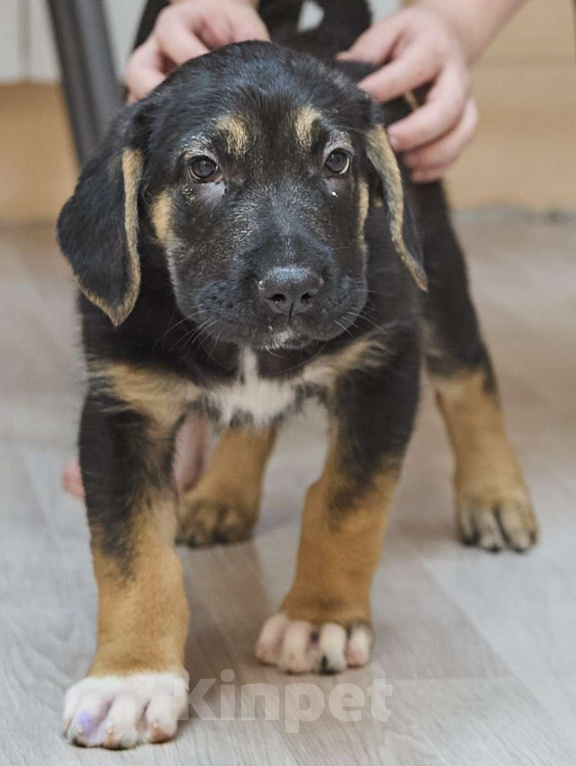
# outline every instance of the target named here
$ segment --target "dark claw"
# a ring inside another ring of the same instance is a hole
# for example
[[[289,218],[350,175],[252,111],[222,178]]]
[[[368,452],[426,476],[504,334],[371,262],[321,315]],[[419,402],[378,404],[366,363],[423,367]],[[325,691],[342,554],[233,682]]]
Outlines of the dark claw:
[[[321,667],[320,672],[325,675],[332,675],[336,674],[336,670],[330,667],[328,657],[325,655],[323,655],[321,661]]]

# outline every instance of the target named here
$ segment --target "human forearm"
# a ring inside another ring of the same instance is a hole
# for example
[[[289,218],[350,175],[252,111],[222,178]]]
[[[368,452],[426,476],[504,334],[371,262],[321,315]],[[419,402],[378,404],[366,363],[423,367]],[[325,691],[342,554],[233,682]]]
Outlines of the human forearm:
[[[459,36],[468,61],[472,62],[479,58],[485,49],[519,8],[525,4],[526,0],[422,0],[415,5],[432,9],[446,18],[453,27]]]

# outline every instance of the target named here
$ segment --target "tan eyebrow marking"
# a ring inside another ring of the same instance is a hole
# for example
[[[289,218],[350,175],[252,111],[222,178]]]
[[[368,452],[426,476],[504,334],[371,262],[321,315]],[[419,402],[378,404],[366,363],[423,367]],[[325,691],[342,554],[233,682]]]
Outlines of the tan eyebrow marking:
[[[248,151],[250,144],[250,133],[247,125],[238,114],[231,113],[223,116],[216,122],[216,127],[225,134],[228,146],[228,149],[233,156],[241,156]]]
[[[295,135],[300,145],[304,148],[310,148],[312,144],[314,127],[317,122],[321,119],[321,115],[319,111],[310,106],[305,106],[300,108],[295,117],[294,124]]]
[[[170,236],[172,220],[172,202],[170,193],[166,191],[162,191],[154,202],[151,208],[151,220],[156,233],[161,242],[166,243]]]

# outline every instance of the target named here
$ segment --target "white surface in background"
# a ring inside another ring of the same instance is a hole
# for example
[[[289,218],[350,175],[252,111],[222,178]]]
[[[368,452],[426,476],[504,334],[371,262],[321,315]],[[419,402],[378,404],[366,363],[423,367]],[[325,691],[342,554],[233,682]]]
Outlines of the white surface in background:
[[[21,80],[29,80],[41,82],[52,82],[59,79],[58,65],[54,45],[46,0],[0,0],[0,82],[11,82]],[[132,46],[138,22],[145,0],[105,0],[117,69],[121,74]],[[372,0],[372,4],[375,19],[392,11],[398,4],[397,0]],[[320,14],[314,2],[307,2],[302,20],[306,26],[313,26]]]
[[[19,21],[19,0],[1,0],[0,9],[0,80],[10,82],[19,79],[22,67],[21,53],[21,39]]]
[[[29,55],[27,59],[27,70],[23,77],[36,81],[55,81],[60,78],[46,0],[23,0],[23,5],[29,5],[30,35]],[[133,43],[139,19],[146,0],[106,0],[105,5],[117,70],[121,73]]]

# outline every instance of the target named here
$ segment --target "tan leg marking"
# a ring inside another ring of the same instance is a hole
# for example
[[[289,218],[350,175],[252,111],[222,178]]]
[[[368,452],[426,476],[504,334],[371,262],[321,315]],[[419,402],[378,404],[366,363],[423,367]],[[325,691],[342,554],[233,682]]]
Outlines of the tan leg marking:
[[[184,647],[187,635],[189,612],[182,582],[182,569],[180,561],[173,548],[176,526],[175,497],[147,499],[136,513],[141,516],[130,543],[132,558],[128,572],[121,571],[116,562],[99,549],[97,537],[93,546],[93,560],[99,595],[98,648],[89,672],[91,676],[145,672],[184,672]]]
[[[123,568],[115,556],[106,553],[99,544],[98,535],[93,538],[93,560],[99,596],[98,647],[87,677],[70,687],[64,699],[64,733],[70,742],[90,747],[129,748],[144,742],[159,742],[172,738],[187,705],[188,678],[184,666],[184,650],[188,627],[189,611],[182,581],[181,564],[173,549],[175,526],[175,497],[156,497],[152,496],[136,504],[136,512],[140,514],[129,541],[130,554],[128,568]]]
[[[445,419],[449,435],[456,457],[455,487],[458,519],[463,540],[469,544],[477,544],[486,549],[494,551],[509,547],[517,551],[524,551],[531,547],[537,539],[538,525],[532,507],[530,495],[515,455],[506,435],[498,397],[487,388],[485,373],[480,371],[470,374],[461,373],[451,378],[432,377],[438,402]]]
[[[218,542],[236,542],[249,536],[257,520],[260,503],[262,480],[268,457],[274,444],[276,432],[274,428],[259,430],[247,428],[230,428],[223,433],[216,451],[208,468],[196,487],[181,498],[179,508],[180,526],[179,541],[197,546]]]
[[[347,486],[335,428],[333,430],[329,454],[322,476],[308,491],[303,516],[295,579],[292,588],[281,605],[280,612],[265,623],[256,648],[257,657],[264,663],[278,665],[279,669],[289,672],[307,672],[313,670],[336,672],[348,666],[365,664],[369,658],[371,641],[370,618],[370,587],[379,558],[391,504],[398,478],[397,465],[385,467],[364,492],[358,494],[355,487]],[[349,501],[343,506],[342,500],[349,497]]]

